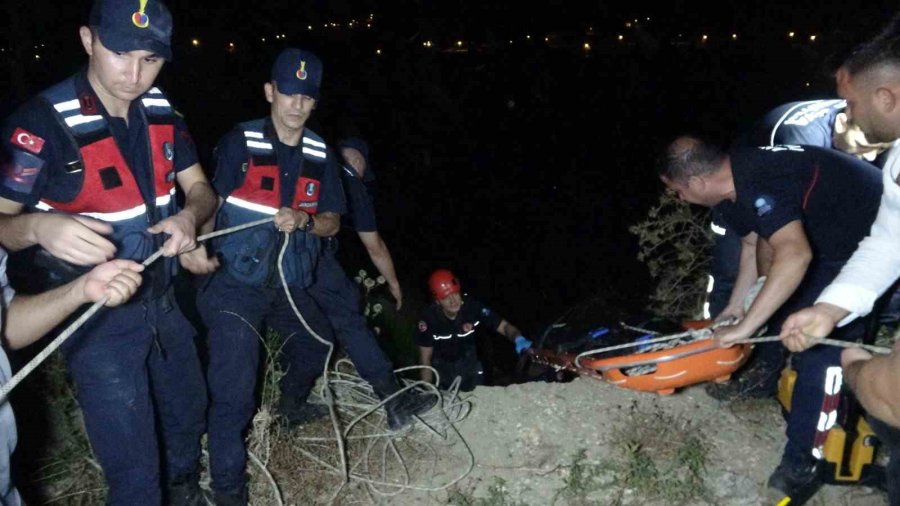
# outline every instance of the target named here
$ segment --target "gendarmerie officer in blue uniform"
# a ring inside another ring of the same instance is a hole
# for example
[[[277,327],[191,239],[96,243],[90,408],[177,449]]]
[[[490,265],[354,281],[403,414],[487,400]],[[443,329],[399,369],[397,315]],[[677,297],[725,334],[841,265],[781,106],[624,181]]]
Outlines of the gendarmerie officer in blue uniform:
[[[112,257],[141,261],[161,247],[165,256],[144,270],[144,284],[131,302],[92,317],[61,349],[76,386],[90,441],[109,487],[107,503],[125,505],[200,504],[198,464],[205,419],[206,393],[193,339],[195,332],[174,302],[171,286],[177,255],[193,257],[197,225],[207,220],[215,208],[215,196],[199,164],[188,130],[162,90],[152,86],[165,61],[171,59],[172,16],[159,0],[96,0],[87,25],[80,28],[80,40],[89,57],[86,69],[41,93],[8,118],[1,133],[7,157],[0,186],[0,214],[16,214],[26,209],[37,214],[38,224],[21,233],[13,249],[35,243],[44,245],[42,270],[53,283],[63,283],[85,270],[79,266],[98,264]],[[186,193],[185,207],[179,211],[175,201],[176,184]]]
[[[293,48],[282,50],[272,67],[271,80],[264,85],[265,98],[271,104],[269,116],[239,124],[221,139],[217,148],[217,165],[214,184],[222,202],[216,220],[219,229],[274,216],[274,222],[221,237],[214,245],[216,255],[203,270],[210,271],[222,264],[198,295],[198,309],[208,330],[209,364],[207,379],[210,393],[209,426],[210,471],[216,505],[247,505],[245,431],[255,412],[260,341],[266,326],[277,331],[285,341],[281,350],[285,371],[280,409],[287,418],[304,402],[325,361],[328,346],[314,339],[296,316],[285,293],[279,271],[278,253],[287,240],[287,248],[281,265],[294,302],[311,328],[325,340],[334,342],[329,324],[308,294],[320,253],[320,238],[336,234],[345,205],[335,157],[321,137],[305,126],[318,98],[323,69],[321,60],[309,51]]]
[[[394,375],[391,362],[380,347],[361,312],[359,287],[348,278],[337,259],[338,239],[334,236],[323,238],[322,253],[315,272],[315,281],[308,291],[325,314],[338,340],[355,366],[361,377],[369,383],[378,397],[384,399],[398,391],[400,387]],[[392,290],[398,298],[398,305],[402,300],[391,256],[378,232],[372,199],[355,166],[368,163],[366,159],[344,159],[341,168],[341,178],[347,202],[347,214],[343,215],[342,226],[355,230],[381,272],[385,273]],[[434,396],[407,390],[385,404],[389,429],[397,431],[410,424],[413,416],[429,410],[437,400]],[[343,153],[351,149],[360,154],[369,150],[361,138],[342,139],[338,145]],[[319,405],[303,404],[302,415],[291,421],[298,422],[327,414],[327,410]],[[310,385],[304,385],[300,397],[309,390]]]

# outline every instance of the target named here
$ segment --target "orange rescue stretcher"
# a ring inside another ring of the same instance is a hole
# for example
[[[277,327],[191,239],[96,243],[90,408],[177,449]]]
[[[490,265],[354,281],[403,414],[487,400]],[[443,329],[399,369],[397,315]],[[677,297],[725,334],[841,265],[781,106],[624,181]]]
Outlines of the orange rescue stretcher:
[[[749,345],[736,345],[729,348],[719,348],[709,339],[701,339],[661,350],[642,352],[611,357],[585,357],[578,360],[578,354],[570,352],[556,352],[546,349],[527,349],[533,363],[564,370],[606,381],[620,387],[667,395],[674,393],[676,389],[707,381],[724,382],[748,359],[750,351]],[[705,321],[682,323],[686,329],[700,329],[710,324]]]

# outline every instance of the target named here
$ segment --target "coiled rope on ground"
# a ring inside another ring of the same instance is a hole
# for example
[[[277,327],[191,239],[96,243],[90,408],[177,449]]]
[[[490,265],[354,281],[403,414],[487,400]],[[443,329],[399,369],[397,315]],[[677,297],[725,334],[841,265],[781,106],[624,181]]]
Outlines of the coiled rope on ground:
[[[353,365],[345,358],[336,362],[333,371],[329,368],[334,350],[334,344],[323,338],[310,327],[295,304],[283,271],[283,259],[291,234],[285,231],[285,238],[278,256],[279,274],[283,289],[295,315],[310,335],[329,348],[323,371],[323,378],[318,393],[320,399],[328,408],[334,434],[331,438],[300,436],[300,440],[310,443],[330,443],[335,444],[341,466],[334,466],[304,448],[297,448],[299,452],[320,466],[325,471],[341,477],[341,484],[335,490],[330,500],[334,500],[345,486],[352,481],[364,484],[368,493],[382,497],[392,497],[407,490],[436,491],[446,489],[463,479],[475,466],[474,454],[453,424],[465,418],[471,408],[471,402],[458,397],[459,378],[455,379],[448,391],[444,394],[432,384],[421,381],[408,381],[397,391],[383,399],[378,399],[371,386],[353,371],[342,370]],[[466,469],[440,485],[426,485],[413,482],[407,458],[396,443],[401,440],[413,440],[433,450],[433,444],[439,441],[452,445],[454,439],[460,443],[467,457]],[[384,406],[396,398],[416,388],[420,394],[436,395],[436,407],[423,416],[415,416],[419,422],[405,432],[395,433],[385,430]],[[381,476],[377,478],[370,476],[368,466],[373,452],[381,447]],[[364,447],[358,459],[350,466],[348,460],[347,442],[364,442]],[[390,466],[388,458],[393,459],[393,464],[402,470],[400,480],[390,480],[386,473]],[[421,369],[421,365],[396,369],[395,374]],[[441,384],[439,373],[432,368],[437,384]],[[349,420],[342,429],[342,420]],[[359,426],[359,433],[352,432]],[[374,418],[381,418],[377,424]]]

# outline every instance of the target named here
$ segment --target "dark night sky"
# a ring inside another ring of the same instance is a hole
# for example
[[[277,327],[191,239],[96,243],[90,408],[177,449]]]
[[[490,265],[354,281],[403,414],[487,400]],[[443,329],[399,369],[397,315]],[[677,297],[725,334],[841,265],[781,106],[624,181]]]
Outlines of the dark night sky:
[[[164,70],[160,80],[185,113],[205,161],[217,139],[236,122],[267,113],[260,89],[274,54],[287,43],[318,51],[327,65],[322,102],[314,115],[314,127],[330,138],[352,129],[371,139],[379,173],[379,218],[410,296],[423,297],[423,278],[437,265],[458,269],[466,286],[532,334],[570,305],[605,288],[639,302],[650,285],[643,267],[634,260],[636,246],[626,227],[641,218],[659,194],[651,160],[661,143],[684,130],[704,132],[725,140],[768,109],[787,101],[832,96],[827,61],[873,34],[894,12],[895,2],[861,2],[852,6],[820,1],[702,2],[577,2],[558,0],[524,2],[400,1],[387,2],[230,0],[217,2],[169,1],[176,20],[176,60]],[[85,61],[76,41],[77,24],[86,17],[90,2],[31,1],[27,5],[5,2],[6,14],[0,20],[1,112],[78,69]],[[323,29],[324,22],[364,21],[371,12],[376,16],[372,29]],[[443,52],[457,40],[465,40],[465,53]],[[637,18],[640,26],[627,28],[624,22]]]

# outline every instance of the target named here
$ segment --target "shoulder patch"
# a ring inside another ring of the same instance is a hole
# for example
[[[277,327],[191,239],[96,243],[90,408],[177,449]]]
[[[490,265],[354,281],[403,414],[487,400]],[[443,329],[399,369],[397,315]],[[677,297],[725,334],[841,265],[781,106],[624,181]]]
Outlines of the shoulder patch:
[[[489,308],[485,307],[483,307],[481,311],[482,315],[487,316],[488,316],[491,314],[491,310]]]
[[[11,143],[34,154],[39,154],[42,149],[45,142],[44,139],[22,128],[16,128],[10,139]]]
[[[11,151],[9,159],[3,161],[0,165],[0,177],[2,177],[2,184],[13,191],[21,193],[30,193],[40,172],[44,165],[44,160],[24,151],[13,149]]]
[[[754,206],[756,210],[757,216],[761,217],[771,212],[774,208],[774,200],[769,196],[765,195],[761,195],[754,200]]]
[[[424,322],[426,321],[420,321],[418,324],[418,330],[421,332],[426,332],[428,328],[426,323]]]

